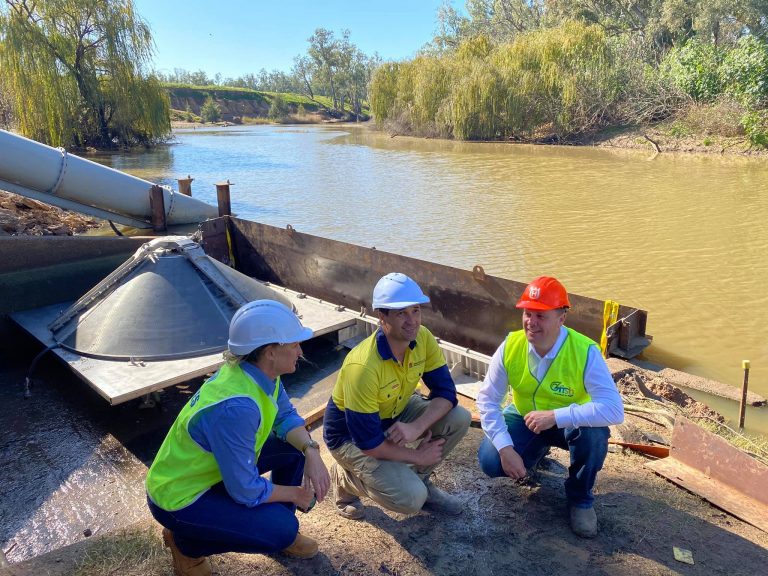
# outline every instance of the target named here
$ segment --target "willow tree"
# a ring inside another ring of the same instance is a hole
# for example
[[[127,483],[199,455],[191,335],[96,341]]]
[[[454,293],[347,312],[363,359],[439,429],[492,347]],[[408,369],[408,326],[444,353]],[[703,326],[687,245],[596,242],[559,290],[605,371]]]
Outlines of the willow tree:
[[[153,43],[148,25],[135,13],[132,0],[5,0],[0,6],[0,67],[11,96],[14,115],[20,132],[29,137],[57,146],[91,146],[101,148],[155,143],[170,132],[168,97],[157,79],[146,71],[153,52]]]

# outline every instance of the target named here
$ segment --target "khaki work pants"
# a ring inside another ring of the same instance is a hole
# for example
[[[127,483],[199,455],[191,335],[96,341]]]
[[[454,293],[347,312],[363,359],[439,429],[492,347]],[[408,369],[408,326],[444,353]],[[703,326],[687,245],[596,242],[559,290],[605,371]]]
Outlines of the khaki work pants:
[[[428,492],[426,483],[437,464],[426,467],[419,467],[401,462],[377,459],[365,454],[351,441],[330,452],[339,465],[338,475],[340,487],[348,493],[369,497],[383,507],[397,512],[409,514],[418,512],[426,501]],[[443,459],[449,454],[467,432],[471,421],[471,415],[466,409],[457,405],[430,428],[433,439],[446,439],[443,448]],[[397,420],[408,423],[417,419],[429,407],[429,401],[415,393]]]

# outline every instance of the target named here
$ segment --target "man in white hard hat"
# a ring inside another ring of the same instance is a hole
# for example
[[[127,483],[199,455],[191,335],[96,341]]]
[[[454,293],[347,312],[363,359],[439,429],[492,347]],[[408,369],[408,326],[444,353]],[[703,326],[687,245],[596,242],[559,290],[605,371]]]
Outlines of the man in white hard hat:
[[[288,307],[273,300],[258,300],[242,306],[234,315],[229,328],[227,363],[195,393],[181,411],[160,448],[148,473],[146,483],[150,511],[158,522],[164,526],[163,537],[173,556],[174,572],[177,576],[208,576],[212,572],[207,556],[231,551],[258,553],[279,552],[297,558],[310,558],[318,553],[316,541],[298,532],[297,508],[309,511],[315,500],[322,501],[330,486],[330,477],[319,453],[319,446],[310,436],[280,382],[280,375],[294,372],[302,351],[299,343],[311,337],[312,330],[304,327]],[[271,471],[269,480],[261,475]]]
[[[459,442],[468,429],[471,419],[469,412],[457,404],[455,385],[435,337],[421,323],[421,306],[430,301],[413,279],[401,273],[390,273],[380,279],[373,291],[373,307],[379,319],[379,330],[352,349],[345,359],[326,410],[324,421],[324,439],[336,461],[330,472],[334,487],[336,512],[347,519],[361,519],[365,514],[359,496],[367,496],[385,508],[409,515],[425,508],[457,515],[463,510],[459,499],[441,490],[430,481],[433,470]],[[421,379],[431,393],[427,398],[413,392]]]

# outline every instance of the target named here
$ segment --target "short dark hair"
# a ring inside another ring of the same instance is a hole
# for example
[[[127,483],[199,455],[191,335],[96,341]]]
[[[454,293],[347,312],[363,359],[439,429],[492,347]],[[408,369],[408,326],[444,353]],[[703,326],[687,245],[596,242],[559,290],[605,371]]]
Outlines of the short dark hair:
[[[380,313],[385,316],[388,316],[390,310],[385,308],[378,308],[374,309],[375,312]]]

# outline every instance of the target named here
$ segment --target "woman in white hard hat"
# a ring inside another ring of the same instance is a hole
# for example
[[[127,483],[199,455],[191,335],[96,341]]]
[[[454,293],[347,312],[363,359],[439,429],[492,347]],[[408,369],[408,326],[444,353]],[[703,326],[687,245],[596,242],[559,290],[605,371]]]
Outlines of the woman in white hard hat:
[[[273,300],[259,300],[243,305],[230,322],[227,363],[195,393],[181,411],[160,448],[147,476],[146,485],[150,510],[157,521],[164,526],[163,537],[173,556],[174,571],[177,576],[206,576],[212,573],[208,556],[229,551],[259,553],[281,552],[295,558],[310,558],[317,553],[317,542],[299,533],[295,509],[309,510],[316,500],[322,501],[330,486],[329,474],[319,454],[319,446],[310,436],[280,382],[280,375],[294,372],[301,353],[300,343],[313,335],[288,307]],[[271,470],[270,481],[260,476]]]

